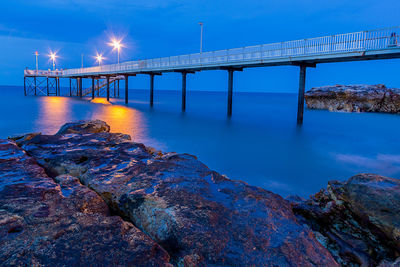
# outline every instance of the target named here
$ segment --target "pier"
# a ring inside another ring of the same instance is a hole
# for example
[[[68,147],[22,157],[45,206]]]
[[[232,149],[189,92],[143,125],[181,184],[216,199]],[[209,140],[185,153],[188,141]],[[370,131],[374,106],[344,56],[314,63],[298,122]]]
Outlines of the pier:
[[[150,75],[150,95],[149,104],[153,107],[154,85],[154,77],[169,72],[177,72],[182,74],[182,102],[181,107],[182,111],[186,111],[186,86],[187,74],[194,74],[199,71],[214,70],[224,70],[228,74],[227,97],[227,116],[232,116],[232,103],[234,84],[234,71],[242,71],[246,68],[278,66],[293,66],[299,68],[299,85],[297,122],[300,126],[303,122],[304,98],[306,83],[306,74],[307,68],[315,68],[317,64],[328,63],[400,58],[400,26],[389,28],[334,35],[268,44],[214,51],[167,57],[144,60],[130,61],[93,67],[58,70],[33,70],[25,69],[24,74],[24,95],[60,95],[60,78],[70,79],[70,96],[85,97],[90,96],[94,98],[105,94],[108,101],[112,97],[116,98],[120,96],[119,80],[125,80],[125,103],[128,103],[128,83],[129,77],[140,75]],[[82,89],[82,79],[92,79],[92,84],[91,88]]]

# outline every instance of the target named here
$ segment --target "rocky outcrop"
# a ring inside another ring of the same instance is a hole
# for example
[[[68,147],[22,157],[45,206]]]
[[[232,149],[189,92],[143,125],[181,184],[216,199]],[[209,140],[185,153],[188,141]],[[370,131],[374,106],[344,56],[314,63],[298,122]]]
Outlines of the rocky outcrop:
[[[114,213],[132,222],[131,231],[137,231],[135,226],[143,232],[136,232],[140,237],[144,232],[151,240],[143,235],[141,248],[145,259],[150,256],[163,264],[167,258],[161,249],[150,240],[155,242],[168,252],[174,265],[182,266],[337,266],[336,262],[328,251],[316,240],[309,228],[298,223],[288,202],[275,194],[239,181],[233,181],[211,170],[191,155],[172,153],[163,154],[154,152],[142,144],[131,142],[128,135],[109,133],[107,127],[100,127],[104,130],[89,132],[78,124],[64,125],[57,135],[37,135],[32,138],[17,138],[16,142],[44,168],[49,176],[54,178],[57,184],[46,178],[54,187],[60,187],[57,192],[62,199],[62,187],[71,188],[82,183],[102,197]],[[115,230],[115,235],[99,233],[93,235],[97,238],[125,238],[122,234]],[[97,253],[107,251],[102,245],[101,239],[95,242],[91,239],[90,245],[99,246]],[[56,197],[49,197],[45,201],[62,202]],[[40,248],[27,244],[31,252]],[[64,246],[70,245],[66,236],[63,240]],[[77,210],[83,210],[78,201],[75,205]],[[97,228],[98,222],[91,222],[93,229]],[[85,194],[81,193],[69,194],[70,197]],[[119,219],[115,219],[122,225],[127,223]],[[129,244],[136,242],[134,234]],[[132,258],[139,253],[132,253],[127,259]],[[80,183],[76,180],[70,177],[79,177]],[[120,246],[116,240],[114,248]],[[53,233],[52,229],[47,231]]]
[[[311,109],[326,109],[332,111],[359,112],[372,112],[395,113],[400,113],[400,90],[387,88],[383,85],[338,85],[334,86],[326,86],[313,88],[306,93],[305,96],[307,107]]]
[[[293,209],[300,221],[309,225],[323,245],[328,248],[340,264],[347,266],[378,266],[400,266],[400,259],[391,265],[400,255],[400,180],[372,174],[359,174],[344,182],[333,181],[329,183],[327,189],[322,190],[309,199],[304,201],[297,199],[292,200]]]
[[[102,198],[87,187],[82,185],[77,178],[70,175],[63,175],[51,178],[46,173],[39,165],[11,140],[0,140],[0,266],[7,266],[169,266],[169,254],[145,234],[130,223],[123,220],[117,216],[112,216],[108,207]],[[17,139],[27,142],[34,134]]]
[[[61,134],[78,133],[82,134],[89,133],[94,133],[109,132],[110,130],[110,126],[105,123],[104,121],[99,120],[96,120],[92,121],[82,121],[67,123],[61,127],[57,134]]]

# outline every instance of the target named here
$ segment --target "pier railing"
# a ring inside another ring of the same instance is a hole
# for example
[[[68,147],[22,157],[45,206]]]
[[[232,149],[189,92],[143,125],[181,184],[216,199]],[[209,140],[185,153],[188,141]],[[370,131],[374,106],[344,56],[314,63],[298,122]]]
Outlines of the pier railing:
[[[63,70],[53,70],[55,71],[49,70],[33,70],[25,69],[24,72],[25,76],[63,76],[64,72]]]
[[[69,69],[61,71],[61,75],[69,76],[73,75],[92,74],[97,73],[104,74],[111,73],[158,71],[173,69],[191,68],[218,65],[222,66],[236,63],[251,64],[255,64],[287,59],[294,61],[298,58],[306,56],[310,56],[329,55],[387,49],[400,48],[400,26],[375,30],[365,31],[314,38],[305,39],[268,44],[238,48],[215,51],[168,57],[144,60],[131,61],[115,64],[84,68]]]

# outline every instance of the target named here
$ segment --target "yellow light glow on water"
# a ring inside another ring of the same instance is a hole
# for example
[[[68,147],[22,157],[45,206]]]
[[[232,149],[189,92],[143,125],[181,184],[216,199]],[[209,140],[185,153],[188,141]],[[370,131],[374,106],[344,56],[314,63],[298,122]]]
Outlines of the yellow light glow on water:
[[[133,140],[142,140],[146,135],[145,128],[146,130],[145,124],[143,120],[143,115],[137,110],[122,106],[116,105],[105,105],[97,109],[95,113],[93,114],[92,119],[98,119],[106,121],[111,127],[111,132],[125,133],[131,135]],[[101,101],[102,98],[97,98]]]
[[[107,100],[106,98],[96,98],[90,101],[93,103],[96,103],[101,104],[110,105],[112,104],[108,101]]]
[[[71,119],[70,105],[66,98],[60,97],[56,97],[52,96],[50,97],[44,97],[40,98],[40,108],[38,116],[36,123],[38,129],[47,129],[50,131],[45,134],[52,134],[56,133],[63,124],[70,121]]]

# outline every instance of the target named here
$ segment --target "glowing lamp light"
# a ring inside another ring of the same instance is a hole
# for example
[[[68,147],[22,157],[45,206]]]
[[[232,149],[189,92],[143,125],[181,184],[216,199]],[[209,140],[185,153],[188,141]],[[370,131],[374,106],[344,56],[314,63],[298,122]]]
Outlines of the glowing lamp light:
[[[115,49],[119,50],[122,46],[121,44],[121,40],[118,40],[113,38],[109,44],[111,46]]]
[[[49,54],[50,59],[52,60],[53,66],[53,70],[55,70],[55,62],[57,57],[56,53],[52,52]]]
[[[97,54],[96,58],[95,56],[97,63],[98,61],[99,66],[100,66],[103,59],[106,59],[101,55],[103,54]]]
[[[117,50],[118,59],[118,63],[119,63],[120,51],[122,47],[125,47],[121,44],[121,40],[120,40],[113,38],[112,38],[110,43],[108,44],[113,47],[113,50]]]

